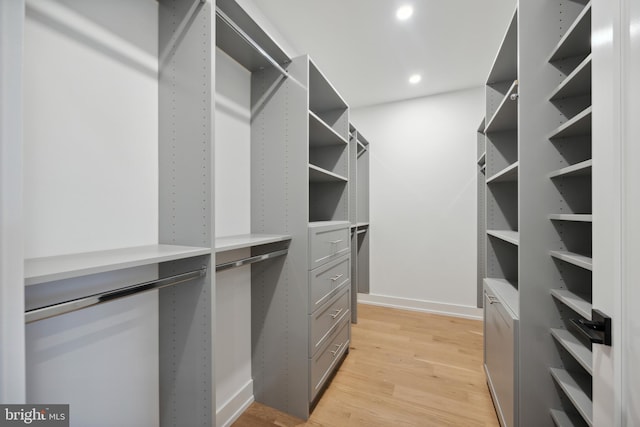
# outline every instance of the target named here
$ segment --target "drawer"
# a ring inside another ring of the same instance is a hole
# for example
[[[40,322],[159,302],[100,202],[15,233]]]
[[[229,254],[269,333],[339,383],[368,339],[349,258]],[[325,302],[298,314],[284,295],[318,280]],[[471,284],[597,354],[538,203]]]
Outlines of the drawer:
[[[348,286],[344,286],[338,294],[318,310],[309,316],[309,330],[310,334],[309,347],[309,356],[313,356],[327,341],[336,327],[346,316],[350,317],[350,290]]]
[[[350,284],[351,263],[350,256],[347,255],[343,257],[330,262],[309,272],[309,313],[313,312],[328,301],[333,295],[334,290],[338,289],[346,284]]]
[[[502,426],[507,427],[514,426],[516,422],[517,382],[517,319],[514,319],[504,307],[499,298],[490,292],[485,291],[484,307],[485,325],[485,368],[492,396],[496,402],[496,407]]]
[[[310,389],[310,401],[313,401],[322,387],[333,371],[337,363],[348,348],[350,337],[350,326],[349,319],[345,318],[331,335],[328,345],[318,352],[316,356],[310,360],[310,374],[311,378]]]
[[[341,221],[339,222],[332,222],[328,224],[318,223],[313,223],[309,225],[309,271],[350,252],[350,226],[349,222]]]

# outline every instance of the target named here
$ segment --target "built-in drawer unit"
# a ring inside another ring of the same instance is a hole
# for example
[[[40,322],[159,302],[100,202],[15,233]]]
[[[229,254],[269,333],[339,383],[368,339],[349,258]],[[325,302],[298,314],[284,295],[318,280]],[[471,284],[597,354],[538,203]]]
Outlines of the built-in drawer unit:
[[[344,354],[348,349],[350,336],[349,331],[350,319],[346,316],[334,330],[330,335],[325,345],[310,361],[311,382],[310,385],[310,400],[313,400],[331,375],[334,368]]]
[[[324,221],[322,222],[313,222],[309,223],[309,270],[314,269],[330,261],[350,252],[350,223],[347,221]]]
[[[517,415],[517,371],[518,319],[505,304],[499,293],[495,292],[489,287],[485,285],[484,297],[485,325],[485,367],[487,378],[494,403],[498,413],[500,423],[502,427],[512,427],[516,425]]]
[[[319,349],[323,347],[333,331],[345,316],[350,316],[350,287],[347,285],[340,288],[340,292],[312,314],[309,315],[309,330],[310,334],[309,349],[309,357],[313,356]]]
[[[314,269],[309,272],[309,279],[310,289],[309,296],[310,300],[309,307],[309,314],[315,311],[335,295],[337,289],[342,287],[346,284],[350,283],[351,261],[349,254]]]

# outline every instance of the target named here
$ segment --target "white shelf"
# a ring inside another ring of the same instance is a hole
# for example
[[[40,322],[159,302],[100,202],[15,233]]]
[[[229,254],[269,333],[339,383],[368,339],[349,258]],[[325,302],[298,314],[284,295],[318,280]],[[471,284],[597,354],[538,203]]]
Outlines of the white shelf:
[[[552,214],[548,216],[550,220],[564,221],[583,222],[592,222],[593,214]]]
[[[311,111],[309,111],[309,141],[310,147],[317,147],[341,145],[347,145],[348,141],[322,120],[321,118]]]
[[[133,247],[110,250],[81,253],[38,258],[26,259],[24,263],[25,273],[25,285],[31,285],[113,271],[146,265],[154,264],[210,254],[212,250],[208,248],[167,245],[149,245],[147,246]]]
[[[308,223],[308,227],[311,228],[323,227],[328,226],[334,227],[335,226],[344,226],[344,228],[349,228],[351,224],[347,221],[312,221]]]
[[[550,174],[549,178],[565,177],[576,176],[586,176],[591,174],[592,164],[593,166],[593,162],[591,159],[558,170]]]
[[[564,304],[586,319],[591,321],[591,316],[592,304],[590,303],[582,297],[568,290],[555,289],[551,290],[551,294],[557,299]]]
[[[494,237],[502,240],[517,246],[519,245],[519,232],[515,231],[503,230],[486,230],[487,234]]]
[[[330,82],[319,69],[311,59],[309,59],[309,99],[310,109],[317,114],[322,112],[342,109],[346,110],[349,106]]]
[[[549,139],[556,139],[569,137],[583,135],[587,135],[591,134],[592,128],[592,107],[590,106],[557,128],[549,137]]]
[[[492,117],[487,124],[485,129],[485,133],[498,132],[517,129],[518,119],[517,121],[518,111],[518,99],[512,100],[511,96],[517,94],[518,83],[516,79],[512,84]]]
[[[511,311],[515,318],[519,318],[519,293],[517,288],[517,284],[505,279],[485,278],[484,280],[485,286],[489,287],[493,292],[502,302],[505,307]]]
[[[487,84],[489,84],[517,79],[517,31],[518,11],[516,9],[504,36],[500,47],[491,67],[489,75],[487,79]]]
[[[550,371],[553,377],[580,414],[589,426],[593,426],[593,405],[590,397],[584,392],[579,383],[585,382],[586,383],[590,382],[590,378],[585,378],[575,373],[570,374],[565,370],[561,369],[551,368]],[[577,377],[578,381],[573,377]]]
[[[499,182],[518,181],[518,173],[519,163],[517,160],[516,162],[488,178],[487,177],[486,183],[488,184],[494,182]]]
[[[562,329],[551,329],[551,334],[578,362],[589,374],[593,375],[593,358],[591,349],[587,347],[570,332]]]
[[[590,54],[586,59],[582,61],[570,75],[566,77],[551,95],[550,100],[562,99],[575,96],[586,95],[591,94],[592,66],[592,55]]]
[[[311,164],[309,164],[309,182],[348,182],[347,178],[324,169]]]
[[[550,412],[552,418],[556,426],[557,427],[579,427],[585,425],[581,418],[578,420],[573,418],[563,411],[554,409],[551,409]]]
[[[240,235],[221,237],[215,238],[215,253],[252,247],[267,244],[291,240],[291,235],[251,234],[247,234],[245,235]]]
[[[591,2],[589,2],[570,27],[554,49],[548,62],[554,62],[565,58],[578,56],[588,54],[591,50]]]
[[[571,252],[565,251],[551,251],[550,254],[553,257],[574,265],[591,271],[593,269],[593,265],[592,258],[590,257]]]

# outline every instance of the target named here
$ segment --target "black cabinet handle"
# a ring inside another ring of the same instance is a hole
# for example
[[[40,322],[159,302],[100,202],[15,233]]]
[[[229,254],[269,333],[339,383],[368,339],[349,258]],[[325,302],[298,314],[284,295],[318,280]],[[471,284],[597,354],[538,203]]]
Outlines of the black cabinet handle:
[[[575,330],[592,343],[611,346],[612,344],[611,318],[600,311],[592,308],[592,320],[590,321],[582,318],[578,319],[571,319],[570,323],[575,329]]]

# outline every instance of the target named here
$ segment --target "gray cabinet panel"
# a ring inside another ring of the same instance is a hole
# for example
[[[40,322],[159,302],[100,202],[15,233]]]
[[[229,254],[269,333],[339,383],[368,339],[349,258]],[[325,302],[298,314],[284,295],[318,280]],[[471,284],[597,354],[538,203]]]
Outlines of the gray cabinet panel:
[[[315,311],[330,299],[335,290],[350,282],[350,268],[351,260],[349,256],[345,256],[315,269],[309,272],[310,295],[309,314]]]
[[[326,225],[318,225],[310,224],[309,229],[309,268],[313,269],[350,252],[350,238],[349,223],[345,221],[327,223]]]
[[[350,295],[348,283],[346,286],[342,287],[340,293],[326,304],[309,316],[310,341],[309,342],[309,356],[313,356],[326,342],[335,328],[345,317],[349,317],[350,313]]]
[[[321,350],[317,354],[313,359],[310,359],[310,366],[311,382],[310,395],[311,401],[315,398],[331,374],[334,368],[345,353],[349,346],[349,319],[345,317],[340,325],[329,338],[327,345]]]

